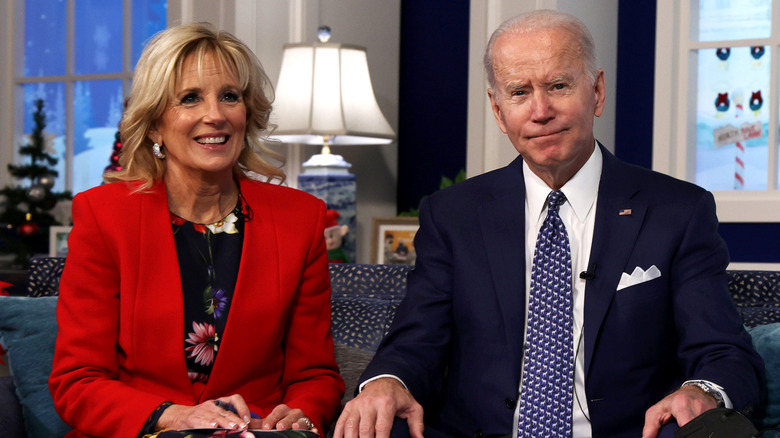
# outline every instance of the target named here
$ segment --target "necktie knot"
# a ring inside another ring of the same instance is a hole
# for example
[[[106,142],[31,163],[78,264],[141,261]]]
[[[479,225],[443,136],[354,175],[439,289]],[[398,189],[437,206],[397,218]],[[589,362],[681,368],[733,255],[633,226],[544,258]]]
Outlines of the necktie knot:
[[[550,192],[547,199],[548,203],[548,214],[554,213],[557,214],[560,206],[566,201],[566,197],[564,193],[560,190],[556,190]]]

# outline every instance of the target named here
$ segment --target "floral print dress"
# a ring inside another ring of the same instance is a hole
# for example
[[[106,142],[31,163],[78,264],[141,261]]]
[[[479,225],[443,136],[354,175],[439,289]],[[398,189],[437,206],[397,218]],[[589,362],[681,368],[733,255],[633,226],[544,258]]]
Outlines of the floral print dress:
[[[238,274],[243,243],[244,221],[240,219],[241,213],[241,205],[240,200],[235,209],[222,220],[208,225],[189,222],[170,212],[170,216],[179,263],[184,301],[185,321],[183,345],[189,376],[192,382],[207,383],[222,340]]]

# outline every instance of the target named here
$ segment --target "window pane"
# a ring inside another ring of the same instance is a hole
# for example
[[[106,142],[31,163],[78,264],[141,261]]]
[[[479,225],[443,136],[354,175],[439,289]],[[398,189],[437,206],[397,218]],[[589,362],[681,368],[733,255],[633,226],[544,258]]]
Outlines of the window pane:
[[[75,41],[75,74],[117,73],[122,71],[123,9],[123,0],[76,0]]]
[[[123,101],[122,86],[122,80],[106,80],[104,81],[83,81],[75,82],[74,93],[74,159],[70,167],[73,171],[72,188],[74,194],[101,184],[103,171],[109,164],[115,138],[122,112]]]
[[[65,74],[66,39],[66,1],[38,0],[27,0],[25,4],[25,30],[24,53],[24,76],[49,76]]]
[[[48,152],[57,158],[58,162],[54,167],[58,174],[52,190],[59,192],[65,190],[65,146],[64,142],[65,128],[65,88],[63,83],[58,82],[24,85],[24,123],[23,127],[25,136],[31,134],[34,128],[33,114],[35,110],[34,102],[38,99],[44,99],[44,111],[46,118],[46,125],[44,129],[47,138],[51,139]],[[15,145],[15,163],[30,164],[30,157],[20,155],[17,148],[21,145]],[[24,180],[23,185],[27,186],[30,182]],[[26,138],[23,143],[27,143]]]
[[[699,0],[699,41],[718,41],[734,39],[761,38],[769,38],[771,31],[771,0]]]
[[[167,0],[133,0],[133,14],[132,21],[133,25],[132,34],[132,63],[133,69],[136,64],[144,47],[149,38],[156,33],[166,28],[167,18]]]
[[[768,114],[770,91],[769,85],[771,57],[770,47],[735,47],[700,50],[698,54],[698,83],[696,141],[696,183],[710,190],[766,190],[768,170]]]

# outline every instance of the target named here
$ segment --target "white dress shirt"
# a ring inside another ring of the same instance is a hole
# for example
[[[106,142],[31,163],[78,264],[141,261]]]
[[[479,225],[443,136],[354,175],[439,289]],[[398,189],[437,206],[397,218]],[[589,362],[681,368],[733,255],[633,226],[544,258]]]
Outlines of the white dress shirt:
[[[585,391],[583,339],[582,334],[586,280],[579,278],[580,272],[587,271],[595,221],[595,209],[602,166],[602,154],[597,144],[590,158],[585,164],[561,189],[567,199],[559,208],[559,215],[565,226],[569,237],[572,267],[573,318],[574,350],[575,354],[573,408],[573,438],[591,438],[591,432]],[[528,306],[533,258],[537,238],[547,213],[546,199],[552,189],[529,169],[528,165],[523,161],[526,197],[525,209],[526,255],[526,310]],[[518,403],[515,413],[513,436],[517,436]]]

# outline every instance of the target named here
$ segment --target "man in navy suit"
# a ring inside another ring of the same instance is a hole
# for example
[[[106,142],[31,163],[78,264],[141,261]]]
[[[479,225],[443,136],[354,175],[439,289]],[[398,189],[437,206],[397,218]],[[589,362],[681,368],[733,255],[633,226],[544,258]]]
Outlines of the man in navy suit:
[[[657,437],[667,425],[676,427],[721,404],[749,414],[760,406],[764,384],[764,367],[742,325],[728,291],[725,270],[729,262],[727,248],[718,234],[713,195],[697,186],[621,162],[593,138],[593,121],[604,111],[605,73],[597,67],[592,38],[583,23],[572,16],[554,11],[535,11],[506,21],[492,36],[485,54],[491,104],[498,125],[521,155],[507,167],[473,178],[426,198],[420,210],[420,227],[415,242],[418,257],[415,268],[408,276],[408,295],[398,310],[392,327],[363,376],[357,397],[347,404],[335,428],[335,438],[387,437],[391,432],[421,438],[424,426],[426,436],[518,436],[518,402],[523,396],[522,378],[532,264],[537,236],[547,213],[547,195],[560,189],[567,198],[558,210],[570,243],[572,320],[570,342],[574,357],[570,427],[562,436],[585,437]]]

